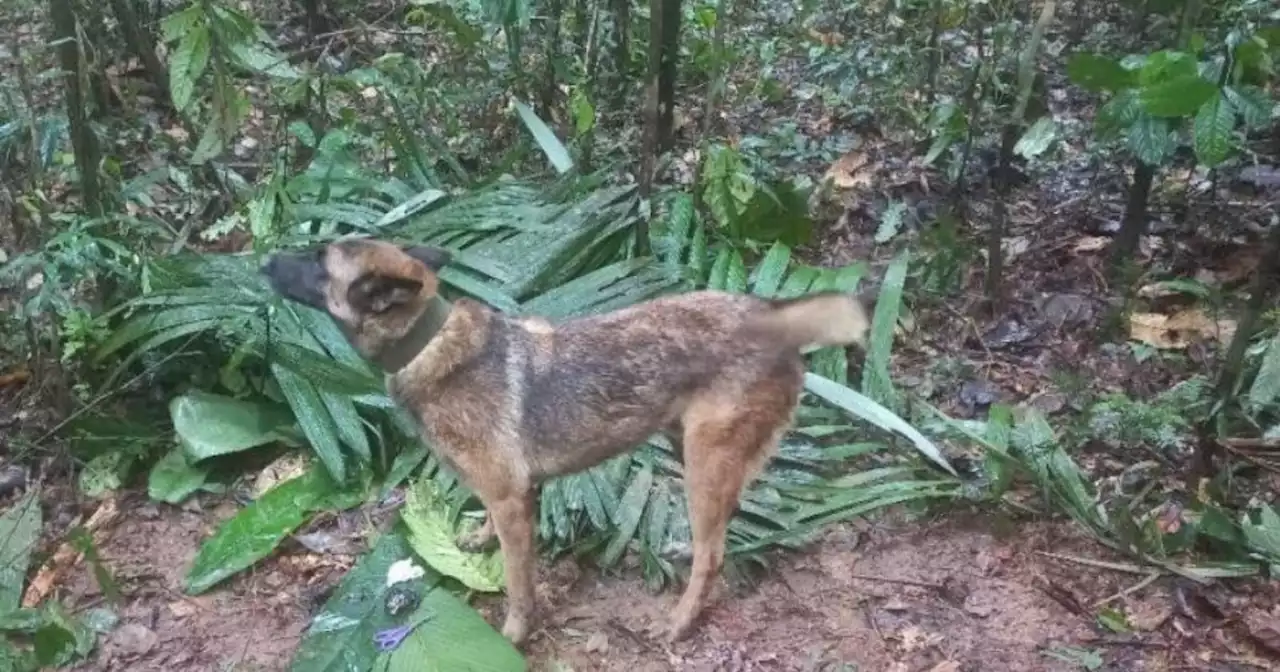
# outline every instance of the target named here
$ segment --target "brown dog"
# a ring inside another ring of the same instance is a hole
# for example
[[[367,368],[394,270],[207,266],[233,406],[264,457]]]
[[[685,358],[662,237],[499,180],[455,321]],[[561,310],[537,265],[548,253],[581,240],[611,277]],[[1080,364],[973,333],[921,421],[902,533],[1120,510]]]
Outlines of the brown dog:
[[[691,579],[669,623],[670,639],[688,635],[722,565],[727,527],[745,483],[754,476],[789,426],[802,389],[804,346],[862,344],[868,325],[863,306],[854,296],[830,293],[789,300],[768,300],[747,295],[705,291],[663,297],[606,314],[574,319],[555,325],[539,318],[507,316],[465,297],[452,304],[439,297],[437,273],[451,259],[448,251],[426,247],[401,247],[374,239],[345,239],[307,253],[274,255],[263,268],[274,289],[287,298],[328,311],[355,347],[386,371],[390,395],[420,422],[424,438],[478,496],[488,513],[486,522],[464,545],[475,548],[497,535],[504,557],[509,605],[503,634],[519,645],[529,634],[535,603],[535,486],[542,480],[588,468],[634,447],[657,432],[669,432],[681,440],[693,540]]]

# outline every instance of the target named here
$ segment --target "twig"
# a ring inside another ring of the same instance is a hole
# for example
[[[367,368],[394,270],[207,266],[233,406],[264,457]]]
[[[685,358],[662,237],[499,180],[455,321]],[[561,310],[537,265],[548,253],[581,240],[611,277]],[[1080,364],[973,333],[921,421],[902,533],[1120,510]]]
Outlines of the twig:
[[[1148,574],[1150,570],[1145,569],[1137,565],[1126,563],[1116,563],[1042,551],[1036,551],[1036,553],[1043,556],[1109,570],[1126,573],[1144,575]]]
[[[1091,606],[1095,609],[1099,608],[1113,601],[1123,598],[1148,586],[1164,574],[1161,572],[1153,571],[1144,579],[1130,587],[1110,596],[1096,602]]]
[[[870,581],[894,584],[906,585],[936,590],[940,590],[944,587],[939,584],[912,580],[860,574],[850,574],[848,578]]]

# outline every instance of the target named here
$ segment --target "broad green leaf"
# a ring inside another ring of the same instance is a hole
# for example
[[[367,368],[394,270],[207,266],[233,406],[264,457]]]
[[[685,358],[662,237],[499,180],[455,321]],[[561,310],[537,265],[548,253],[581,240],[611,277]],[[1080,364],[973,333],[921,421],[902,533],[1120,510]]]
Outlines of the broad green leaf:
[[[1269,405],[1275,403],[1280,396],[1280,334],[1271,339],[1268,344],[1259,369],[1253,381],[1248,394],[1249,402],[1256,412]]]
[[[151,499],[172,504],[180,503],[203,486],[208,474],[206,469],[190,464],[184,451],[179,447],[175,447],[163,458],[153,465],[148,478],[148,494]]]
[[[1072,82],[1092,92],[1098,93],[1106,91],[1115,92],[1133,86],[1136,80],[1135,73],[1125,69],[1115,60],[1097,54],[1082,53],[1072,56],[1067,65],[1068,76]]]
[[[300,70],[291,64],[288,56],[257,42],[232,41],[227,46],[241,66],[253,72],[264,74],[279,78],[295,80],[301,78],[303,74]]]
[[[886,270],[872,320],[862,383],[862,392],[879,403],[892,408],[897,403],[889,372],[894,333],[897,325],[909,261],[909,251],[903,251],[889,266]]]
[[[522,121],[532,134],[549,161],[558,172],[562,174],[569,172],[573,167],[573,161],[568,150],[541,118],[527,105],[520,101],[514,101],[515,107]]]
[[[412,557],[412,552],[400,534],[391,532],[382,535],[341,581],[318,614],[314,616],[295,653],[289,669],[293,672],[364,672],[378,669],[375,665],[379,657],[373,637],[376,632],[398,624],[385,612],[384,605],[388,570],[392,564]],[[438,577],[428,568],[425,585],[433,585],[438,582]]]
[[[946,460],[936,445],[903,419],[869,398],[849,388],[812,373],[805,373],[805,389],[854,416],[867,421],[887,431],[899,433],[912,441],[916,449],[927,458],[955,477],[956,472]]]
[[[1176,118],[1191,116],[1217,92],[1218,88],[1215,83],[1204,79],[1197,75],[1192,75],[1166,81],[1142,88],[1139,97],[1144,110],[1155,117]]]
[[[1151,54],[1143,60],[1139,73],[1139,83],[1144,89],[1163,84],[1171,81],[1197,77],[1199,73],[1197,59],[1191,54],[1185,52],[1169,50],[1163,50]]]
[[[272,552],[280,542],[307,520],[312,513],[328,505],[330,497],[337,492],[332,481],[323,470],[312,468],[305,474],[276,485],[220,526],[213,536],[203,543],[184,581],[184,588],[188,594],[200,594],[227,578],[249,567]]]
[[[1137,91],[1129,89],[1121,92],[1100,107],[1095,118],[1095,127],[1099,136],[1104,138],[1113,137],[1128,130],[1138,119],[1143,114]]]
[[[169,406],[170,414],[174,427],[190,460],[196,462],[215,456],[237,452],[279,440],[292,421],[287,411],[267,402],[250,402],[196,390],[172,398]]]
[[[479,613],[443,588],[438,587],[428,592],[416,613],[408,618],[423,621],[389,657],[387,672],[523,672],[528,668],[521,653],[504,637],[490,626]]]
[[[501,552],[471,553],[462,551],[455,543],[456,533],[450,523],[449,502],[440,495],[432,479],[422,478],[406,491],[406,502],[400,515],[408,530],[407,539],[414,550],[432,569],[456,579],[471,589],[483,592],[501,592],[504,587],[503,558]]]
[[[1260,509],[1258,522],[1254,523],[1248,514],[1243,515],[1241,526],[1248,544],[1255,551],[1265,556],[1271,564],[1280,563],[1280,515],[1276,511],[1274,507],[1263,504]]]
[[[727,290],[728,279],[730,267],[732,262],[730,258],[737,253],[731,248],[726,246],[721,248],[712,266],[710,274],[707,281],[707,288],[714,290]]]
[[[189,106],[199,79],[208,65],[211,52],[210,30],[205,25],[195,25],[190,28],[182,38],[170,59],[169,68],[169,79],[172,99],[176,110],[183,113]]]
[[[172,42],[182,37],[204,19],[204,8],[197,4],[193,4],[184,9],[165,16],[160,23],[162,40],[167,43]]]
[[[1160,166],[1172,155],[1175,148],[1175,142],[1171,135],[1168,123],[1163,119],[1158,119],[1144,114],[1128,129],[1127,139],[1129,148],[1136,158],[1151,166]]]
[[[1023,134],[1014,147],[1014,151],[1025,158],[1032,159],[1038,156],[1048,149],[1057,137],[1057,125],[1049,115],[1040,118]]]
[[[1227,158],[1230,153],[1235,122],[1235,114],[1231,103],[1216,91],[1201,107],[1194,120],[1194,150],[1199,161],[1210,168],[1215,167]]]
[[[0,614],[9,613],[19,607],[32,549],[39,537],[42,526],[42,513],[37,491],[31,487],[23,496],[11,504],[0,517]]]
[[[1265,91],[1255,86],[1247,85],[1238,87],[1230,86],[1224,88],[1224,93],[1234,110],[1238,112],[1246,128],[1250,130],[1256,130],[1266,127],[1270,122],[1272,114],[1273,102]]]
[[[740,252],[733,250],[726,271],[724,289],[730,292],[737,293],[744,293],[747,289],[747,272],[744,261]]]

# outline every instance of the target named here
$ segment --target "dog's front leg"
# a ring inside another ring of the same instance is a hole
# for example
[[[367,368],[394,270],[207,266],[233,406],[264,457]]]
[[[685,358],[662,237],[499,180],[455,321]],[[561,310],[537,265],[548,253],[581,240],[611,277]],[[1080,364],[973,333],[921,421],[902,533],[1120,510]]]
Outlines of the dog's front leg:
[[[534,534],[535,500],[533,490],[529,489],[485,503],[489,518],[497,534],[503,554],[508,601],[508,609],[503,631],[504,636],[517,645],[522,644],[528,636],[535,609],[535,589],[534,576],[536,559]]]

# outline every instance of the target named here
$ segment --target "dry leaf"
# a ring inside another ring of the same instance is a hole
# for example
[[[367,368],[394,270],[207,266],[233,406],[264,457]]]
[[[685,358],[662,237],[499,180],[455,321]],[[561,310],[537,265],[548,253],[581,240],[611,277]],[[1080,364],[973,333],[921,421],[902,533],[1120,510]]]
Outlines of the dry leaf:
[[[1160,349],[1182,349],[1197,341],[1214,340],[1225,343],[1229,341],[1234,334],[1237,325],[1235,321],[1227,319],[1213,320],[1197,309],[1187,309],[1171,315],[1164,315],[1156,313],[1133,313],[1130,317],[1130,338]]]
[[[254,484],[254,497],[256,498],[280,483],[301,475],[306,470],[307,462],[303,453],[295,451],[287,454],[274,461],[261,471]]]
[[[874,169],[868,157],[864,153],[855,150],[847,153],[831,165],[826,174],[824,179],[830,179],[836,187],[843,189],[850,189],[858,187],[869,187],[872,183]]]
[[[1101,251],[1107,248],[1111,239],[1104,236],[1084,236],[1079,239],[1073,247],[1073,251],[1077,253]]]
[[[959,663],[955,661],[944,661],[939,663],[929,670],[929,672],[959,672],[961,668]]]

